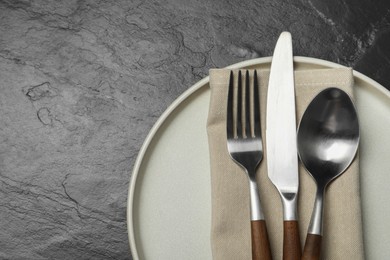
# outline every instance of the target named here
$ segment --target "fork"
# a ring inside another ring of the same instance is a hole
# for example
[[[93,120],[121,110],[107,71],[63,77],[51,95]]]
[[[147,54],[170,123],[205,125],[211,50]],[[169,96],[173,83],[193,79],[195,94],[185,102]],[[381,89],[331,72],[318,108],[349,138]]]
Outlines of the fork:
[[[227,144],[229,153],[234,162],[244,169],[249,181],[250,199],[251,235],[252,247],[252,260],[265,260],[272,259],[264,215],[260,204],[259,193],[256,178],[256,169],[262,160],[263,156],[263,151],[261,131],[260,113],[259,89],[256,69],[253,74],[253,91],[250,93],[250,80],[249,71],[246,69],[245,80],[245,91],[243,94],[242,83],[241,69],[238,73],[237,86],[237,101],[236,118],[234,111],[234,76],[233,71],[230,72],[226,124],[227,134]],[[253,110],[250,114],[251,103],[251,99],[253,103]]]

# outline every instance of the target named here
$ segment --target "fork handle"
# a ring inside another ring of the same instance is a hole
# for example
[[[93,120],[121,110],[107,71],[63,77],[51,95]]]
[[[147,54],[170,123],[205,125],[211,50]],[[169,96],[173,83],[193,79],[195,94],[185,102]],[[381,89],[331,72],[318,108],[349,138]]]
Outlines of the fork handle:
[[[283,260],[301,260],[301,246],[299,234],[298,221],[296,220],[284,221],[284,222],[284,226],[283,253]]]
[[[251,222],[251,226],[252,248],[252,260],[272,260],[272,259],[269,240],[268,239],[268,235],[265,220],[252,220]]]

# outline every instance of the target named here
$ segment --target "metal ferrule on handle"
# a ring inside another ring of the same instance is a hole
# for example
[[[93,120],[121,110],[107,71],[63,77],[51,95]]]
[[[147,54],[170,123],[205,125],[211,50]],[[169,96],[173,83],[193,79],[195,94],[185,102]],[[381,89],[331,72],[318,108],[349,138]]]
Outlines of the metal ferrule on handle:
[[[323,227],[323,220],[322,222],[323,216],[323,209],[324,199],[323,201],[325,191],[325,187],[318,186],[315,199],[314,206],[310,222],[308,230],[308,233],[311,234],[322,235]]]
[[[250,197],[250,208],[251,220],[263,220],[265,219],[263,211],[260,202],[258,186],[257,187],[256,179],[253,177],[248,177],[249,181]],[[254,176],[254,174],[249,174],[249,176]]]
[[[283,218],[285,221],[298,220],[297,207],[297,194],[295,191],[294,193],[288,192],[284,192],[280,191],[283,207]]]

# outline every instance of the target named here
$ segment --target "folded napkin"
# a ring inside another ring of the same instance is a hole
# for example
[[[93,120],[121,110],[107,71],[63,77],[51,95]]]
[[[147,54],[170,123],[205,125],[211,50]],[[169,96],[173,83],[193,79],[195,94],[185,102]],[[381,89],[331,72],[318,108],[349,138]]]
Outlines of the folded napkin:
[[[211,69],[210,74],[210,82],[211,94],[207,128],[209,143],[211,171],[212,216],[211,240],[213,259],[222,260],[232,259],[237,260],[251,259],[251,244],[249,190],[247,178],[242,169],[232,161],[227,150],[226,135],[226,118],[228,85],[230,69]],[[328,186],[326,194],[324,214],[324,224],[322,246],[322,259],[333,259],[337,260],[348,259],[360,260],[364,258],[362,224],[359,185],[359,171],[358,156],[347,171]],[[353,98],[353,79],[352,70],[348,68],[338,69],[320,69],[295,71],[296,102],[298,123],[306,108],[313,98],[322,90],[329,87],[336,87],[341,88]],[[283,220],[281,199],[276,189],[268,178],[267,169],[267,154],[265,150],[263,159],[257,172],[257,179],[260,191],[260,198],[264,212],[272,251],[273,259],[282,259],[283,227]],[[302,246],[303,247],[314,203],[315,189],[315,183],[300,162],[299,169],[300,185],[299,190],[298,213]],[[262,135],[265,143],[266,109],[266,97],[269,74],[269,70],[258,70],[260,88]]]

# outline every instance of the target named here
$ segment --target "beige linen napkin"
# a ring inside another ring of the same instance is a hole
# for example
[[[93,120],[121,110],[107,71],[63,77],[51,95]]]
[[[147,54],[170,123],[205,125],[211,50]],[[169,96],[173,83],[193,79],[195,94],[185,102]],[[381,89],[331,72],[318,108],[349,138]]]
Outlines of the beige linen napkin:
[[[247,178],[242,169],[232,161],[227,150],[226,137],[226,112],[229,74],[230,70],[224,69],[211,69],[210,74],[210,80],[211,96],[207,126],[209,145],[211,169],[212,219],[211,240],[213,259],[222,260],[232,259],[237,260],[251,259],[250,211],[249,204],[249,192]],[[341,260],[350,259],[357,260],[364,259],[359,184],[359,167],[357,157],[348,170],[329,186],[326,193],[324,220],[324,230],[322,246],[322,259]],[[299,121],[311,100],[322,90],[329,87],[337,87],[343,89],[353,98],[353,79],[352,70],[347,68],[339,69],[320,69],[295,72],[297,119]],[[274,260],[282,259],[283,227],[282,207],[280,197],[276,189],[267,177],[267,155],[265,151],[265,155],[257,173],[257,178],[260,191],[260,197],[265,216],[273,256]],[[300,183],[298,208],[301,242],[303,247],[314,201],[315,183],[300,163]],[[260,86],[262,134],[265,146],[266,99],[269,70],[258,70],[258,74]]]

